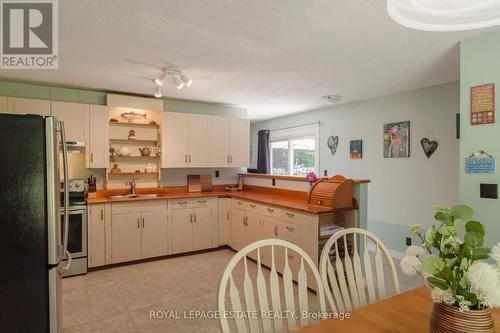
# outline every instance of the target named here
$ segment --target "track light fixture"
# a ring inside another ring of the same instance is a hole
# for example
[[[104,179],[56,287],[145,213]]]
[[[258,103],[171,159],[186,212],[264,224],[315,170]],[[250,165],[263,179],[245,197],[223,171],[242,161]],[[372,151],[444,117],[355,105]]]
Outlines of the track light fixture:
[[[191,86],[192,80],[182,71],[178,69],[173,69],[171,70],[167,70],[162,73],[160,77],[153,79],[156,85],[155,92],[155,97],[161,98],[161,87],[169,76],[178,90],[182,89],[182,88]]]

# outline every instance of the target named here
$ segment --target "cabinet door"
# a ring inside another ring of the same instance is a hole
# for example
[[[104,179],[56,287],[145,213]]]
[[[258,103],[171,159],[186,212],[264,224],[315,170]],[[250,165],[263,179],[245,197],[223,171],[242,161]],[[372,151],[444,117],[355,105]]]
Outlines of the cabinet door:
[[[89,110],[89,124],[87,132],[88,133],[87,146],[86,150],[87,168],[107,168],[109,165],[109,135],[108,114],[106,106],[90,105]]]
[[[193,114],[189,114],[188,117],[189,124],[188,135],[188,167],[208,167],[208,149],[209,145],[208,126],[208,117],[205,115]]]
[[[245,246],[254,242],[260,240],[260,231],[261,225],[260,214],[257,214],[251,211],[247,210],[247,218],[245,228],[246,239],[245,240]],[[254,251],[249,253],[249,256],[254,259],[258,258],[257,257],[256,251]]]
[[[261,222],[260,239],[273,239],[278,238],[278,219],[263,215],[261,218]],[[261,259],[263,264],[269,267],[271,266],[271,247],[269,246],[261,249]]]
[[[164,116],[164,123],[163,127],[165,136],[164,141],[165,166],[168,168],[182,167],[186,167],[187,163],[188,145],[188,115],[181,113],[166,112]]]
[[[0,96],[0,113],[8,113],[8,97],[4,96]]]
[[[167,211],[152,211],[150,212],[142,212],[142,258],[147,258],[161,256],[167,254]]]
[[[86,132],[84,124],[86,123],[86,116],[88,109],[88,104],[72,103],[68,102],[64,102],[52,101],[52,115],[59,120],[64,121],[65,130],[66,136],[66,141],[71,141],[84,142],[86,137]]]
[[[210,160],[210,165],[214,167],[226,167],[229,165],[230,143],[230,118],[226,117],[216,116],[210,116],[210,130],[209,134],[210,148],[209,150],[210,154],[209,158]]]
[[[249,120],[245,119],[235,118],[230,118],[230,161],[232,167],[248,167],[249,163],[249,149],[250,131]]]
[[[172,219],[171,223],[172,227],[172,253],[180,253],[192,251],[193,245],[193,239],[192,235],[193,231],[192,220],[192,215],[191,210],[187,209],[179,209],[175,210],[172,210]]]
[[[220,246],[225,245],[232,245],[231,228],[231,199],[227,198],[219,198],[218,201],[218,243]]]
[[[101,266],[105,264],[105,217],[105,204],[100,204],[98,205],[89,205],[88,208],[88,267],[94,267]]]
[[[246,214],[245,210],[234,208],[232,210],[232,219],[231,223],[232,229],[232,243],[233,248],[237,251],[241,250],[245,246],[246,240],[246,228],[244,224],[246,218]]]
[[[213,243],[212,230],[212,207],[205,207],[203,208],[197,208],[192,210],[193,218],[193,250],[198,250],[210,248],[214,247]]]
[[[48,100],[44,100],[24,98],[19,98],[15,97],[17,98],[12,98],[12,105],[9,106],[9,109],[12,108],[12,110],[9,110],[9,113],[22,114],[35,114],[43,116],[51,116],[51,102]],[[8,99],[11,100],[10,96]]]
[[[112,262],[115,263],[123,262],[141,259],[141,216],[140,211],[136,213],[129,213],[112,215]]]

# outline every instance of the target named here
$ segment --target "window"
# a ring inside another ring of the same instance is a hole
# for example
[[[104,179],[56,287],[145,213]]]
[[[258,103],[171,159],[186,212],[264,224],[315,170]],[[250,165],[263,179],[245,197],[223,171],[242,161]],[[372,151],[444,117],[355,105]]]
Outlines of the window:
[[[287,129],[271,131],[270,137],[271,169],[271,173],[277,175],[293,175],[302,176],[311,171],[317,172],[318,168],[318,152],[317,145],[319,134],[319,124],[313,124]]]

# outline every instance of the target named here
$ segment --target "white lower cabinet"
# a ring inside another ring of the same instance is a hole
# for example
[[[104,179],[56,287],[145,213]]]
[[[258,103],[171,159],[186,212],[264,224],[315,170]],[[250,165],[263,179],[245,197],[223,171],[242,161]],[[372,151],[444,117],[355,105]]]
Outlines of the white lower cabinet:
[[[109,210],[110,208],[108,204],[100,204],[96,205],[89,205],[87,217],[88,233],[88,267],[98,267],[106,264],[106,222],[109,218]]]
[[[148,258],[166,255],[167,253],[167,216],[166,211],[154,211],[150,212],[142,212],[142,258]]]
[[[192,237],[192,212],[188,209],[176,209],[172,211],[172,220],[171,224],[172,228],[172,253],[182,253],[191,251],[193,246]]]
[[[218,198],[217,208],[218,214],[217,213],[218,225],[218,245],[220,246],[224,245],[228,245],[232,246],[231,223],[231,198]]]
[[[112,262],[117,263],[141,259],[141,231],[140,227],[141,219],[141,212],[132,213],[116,214],[112,216]]]
[[[232,231],[232,240],[233,248],[237,251],[241,250],[245,246],[246,242],[246,225],[245,227],[246,219],[246,210],[239,208],[233,206],[232,211],[232,219],[231,223]]]

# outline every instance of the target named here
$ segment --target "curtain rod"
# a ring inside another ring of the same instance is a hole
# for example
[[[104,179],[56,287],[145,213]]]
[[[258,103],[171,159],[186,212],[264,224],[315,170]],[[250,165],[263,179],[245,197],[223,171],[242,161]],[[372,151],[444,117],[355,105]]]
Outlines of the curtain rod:
[[[311,125],[315,125],[318,124],[319,126],[320,122],[318,121],[316,122],[310,123],[299,125],[292,126],[288,127],[273,129],[270,130],[270,131],[285,130],[299,127]]]

